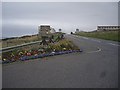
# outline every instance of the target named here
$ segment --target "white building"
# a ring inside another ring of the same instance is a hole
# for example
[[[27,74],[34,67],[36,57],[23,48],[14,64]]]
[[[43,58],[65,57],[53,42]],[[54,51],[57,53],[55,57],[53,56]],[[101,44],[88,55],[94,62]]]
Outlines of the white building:
[[[44,36],[46,36],[51,33],[50,30],[50,25],[39,25],[38,28],[39,34],[38,35],[39,37]]]
[[[97,30],[100,31],[102,30],[103,31],[116,30],[120,29],[120,26],[109,26],[105,25],[107,26],[97,26]]]
[[[56,33],[55,29],[53,28],[48,24],[42,24],[38,26],[38,37],[48,37],[55,33]]]

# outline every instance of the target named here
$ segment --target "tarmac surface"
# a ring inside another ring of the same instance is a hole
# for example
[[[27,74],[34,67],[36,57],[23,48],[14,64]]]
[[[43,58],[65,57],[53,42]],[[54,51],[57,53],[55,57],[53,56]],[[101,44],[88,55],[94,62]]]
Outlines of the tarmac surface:
[[[74,53],[49,57],[41,59],[41,58],[33,60],[31,60],[23,62],[17,62],[10,64],[4,64],[2,67],[3,72],[2,75],[3,78],[2,83],[3,88],[118,88],[118,49],[119,45],[117,42],[105,40],[89,38],[79,36],[69,35],[65,35],[65,37],[71,40],[84,51],[80,53]]]

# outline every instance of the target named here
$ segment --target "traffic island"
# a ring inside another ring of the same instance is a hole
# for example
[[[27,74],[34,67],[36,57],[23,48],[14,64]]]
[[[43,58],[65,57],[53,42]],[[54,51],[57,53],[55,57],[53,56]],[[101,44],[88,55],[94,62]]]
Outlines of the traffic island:
[[[39,58],[49,57],[51,56],[60,55],[72,53],[78,52],[82,52],[82,50],[77,47],[74,43],[69,40],[65,39],[61,39],[63,40],[59,40],[58,42],[50,43],[46,44],[48,45],[40,45],[38,44],[34,45],[30,45],[16,49],[12,51],[2,53],[2,62],[3,64],[10,63],[18,61],[22,61],[31,60]]]

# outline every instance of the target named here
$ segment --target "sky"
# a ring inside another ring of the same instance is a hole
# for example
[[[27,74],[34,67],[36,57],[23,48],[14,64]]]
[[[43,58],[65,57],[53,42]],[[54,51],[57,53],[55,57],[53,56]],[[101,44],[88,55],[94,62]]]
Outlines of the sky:
[[[0,3],[0,39],[2,36],[2,3]]]
[[[3,2],[119,2],[119,0],[0,0]]]
[[[95,28],[99,25],[118,25],[118,2],[2,2],[2,33],[4,37],[10,36],[18,36],[28,34],[37,34],[38,32],[38,25],[43,24],[50,24],[57,32],[60,27],[64,33],[69,33],[72,31],[74,32],[77,27],[80,31],[92,31],[97,29]]]

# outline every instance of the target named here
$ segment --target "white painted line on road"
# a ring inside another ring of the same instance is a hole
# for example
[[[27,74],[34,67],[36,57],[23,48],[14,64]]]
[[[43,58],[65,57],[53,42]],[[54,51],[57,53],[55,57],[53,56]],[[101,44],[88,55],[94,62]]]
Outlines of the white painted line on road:
[[[2,64],[2,60],[0,60],[0,64]]]
[[[94,51],[86,52],[89,53],[94,53],[102,51],[101,50],[98,46],[98,50]]]
[[[74,35],[75,37],[79,37],[80,36]]]
[[[107,43],[114,46],[120,46],[120,45],[111,43]]]
[[[73,36],[85,39],[89,39],[89,38],[81,36],[75,35]]]
[[[81,38],[85,39],[89,39],[90,38],[84,37]]]
[[[75,35],[75,37],[80,37],[84,39],[88,39],[94,41],[101,43],[101,41],[94,39],[92,39],[85,37]],[[112,43],[107,43],[110,45],[116,46],[120,46],[120,45]]]
[[[83,39],[87,39],[98,42],[100,43],[101,41],[89,38],[80,36],[74,36],[77,37],[82,37]]]
[[[90,40],[98,42],[100,43],[101,41],[93,39]]]

